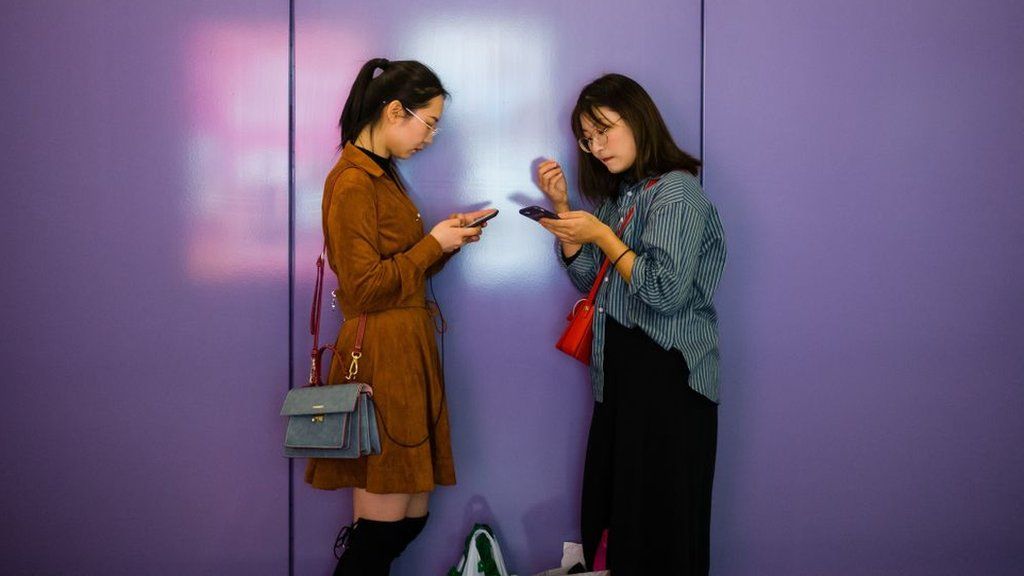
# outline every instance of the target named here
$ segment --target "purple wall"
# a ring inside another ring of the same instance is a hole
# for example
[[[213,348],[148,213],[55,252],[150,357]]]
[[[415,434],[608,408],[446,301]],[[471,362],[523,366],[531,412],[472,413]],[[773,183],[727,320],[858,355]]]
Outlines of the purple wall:
[[[288,8],[286,2],[231,2],[62,2],[5,3],[0,23],[2,78],[0,120],[4,146],[0,179],[6,206],[0,213],[4,278],[0,292],[3,376],[0,571],[7,574],[282,574],[287,572],[288,469],[280,454],[278,410],[288,377],[287,140]]]
[[[789,1],[706,3],[705,183],[723,218],[732,252],[719,300],[723,341],[723,398],[714,515],[714,575],[1014,574],[1024,562],[1024,353],[1024,203],[1011,170],[1024,151],[1023,9],[1013,2],[867,2],[845,4]],[[289,467],[280,454],[279,406],[288,374],[288,4],[247,2],[36,2],[4,7],[0,21],[0,128],[5,144],[0,179],[7,203],[0,216],[5,277],[0,289],[3,378],[0,566],[11,574],[285,574],[288,569]],[[528,169],[537,156],[574,157],[566,118],[581,84],[607,70],[631,74],[649,89],[685,148],[700,147],[700,2],[649,2],[635,11],[604,1],[563,5],[530,0],[498,8],[476,2],[388,2],[366,7],[311,0],[296,3],[296,300],[293,384],[305,380],[305,316],[318,240],[322,178],[333,163],[336,116],[358,66],[369,56],[414,57],[433,65],[454,94],[435,147],[403,166],[428,223],[456,210],[488,204],[502,209],[482,243],[463,251],[434,285],[448,320],[448,381],[459,485],[437,491],[430,528],[398,563],[394,574],[439,574],[456,560],[465,530],[476,520],[494,524],[520,576],[557,564],[562,540],[576,538],[577,496],[590,400],[584,372],[551,348],[573,296],[540,229],[514,211],[539,199]],[[348,494],[314,491],[302,483],[301,465],[294,470],[295,574],[327,574],[335,530],[349,515]]]
[[[718,301],[722,317],[724,382],[714,520],[715,574],[855,575],[1018,575],[1024,563],[1024,353],[1024,198],[1020,197],[1019,158],[1024,155],[1023,6],[1014,2],[888,2],[826,3],[810,0],[709,2],[706,14],[706,188],[719,205],[730,242],[730,264]]]

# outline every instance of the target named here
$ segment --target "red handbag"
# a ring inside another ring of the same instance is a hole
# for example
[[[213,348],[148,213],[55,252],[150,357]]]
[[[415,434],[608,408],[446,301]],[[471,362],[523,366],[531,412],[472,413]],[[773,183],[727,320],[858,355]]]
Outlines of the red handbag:
[[[576,302],[567,318],[569,324],[556,344],[556,348],[561,351],[589,366],[590,364],[593,336],[593,319],[595,298],[610,263],[606,256],[591,289],[586,297]],[[633,215],[634,207],[631,207],[616,233],[620,237]],[[653,186],[660,178],[655,178],[646,183],[645,190]]]
[[[587,296],[576,302],[567,318],[569,324],[556,344],[556,348],[587,365],[590,364],[593,334],[594,301],[610,263],[609,259],[605,257],[592,287]],[[618,235],[622,233],[634,213],[632,207],[619,228]]]

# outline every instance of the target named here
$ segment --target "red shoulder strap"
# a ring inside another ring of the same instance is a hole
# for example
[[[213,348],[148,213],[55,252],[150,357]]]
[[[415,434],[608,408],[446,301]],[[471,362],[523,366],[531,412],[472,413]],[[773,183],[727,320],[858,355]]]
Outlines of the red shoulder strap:
[[[320,369],[323,350],[330,349],[336,356],[337,352],[332,344],[320,348],[319,339],[326,255],[327,248],[326,229],[324,235],[324,243],[320,254],[316,262],[316,279],[310,317],[310,333],[314,339],[311,351],[311,368],[309,378],[309,385],[313,386],[322,384]],[[349,369],[348,378],[352,379],[358,371],[358,360],[361,356],[362,345],[365,332],[366,314],[360,314],[357,335],[352,354],[353,361]],[[330,198],[326,209],[329,211]]]
[[[592,287],[588,295],[588,300],[593,301],[599,288],[605,274],[611,261],[605,256],[601,267]],[[617,232],[617,236],[621,237],[634,212],[635,206],[629,209],[629,211],[621,223]],[[660,179],[660,177],[655,177],[648,181],[643,190],[647,190],[654,186]]]

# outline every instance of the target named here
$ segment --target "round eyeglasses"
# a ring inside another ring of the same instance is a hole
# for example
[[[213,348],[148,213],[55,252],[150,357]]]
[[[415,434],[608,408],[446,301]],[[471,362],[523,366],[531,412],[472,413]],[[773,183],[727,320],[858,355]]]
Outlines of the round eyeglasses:
[[[608,140],[607,132],[621,120],[621,117],[606,126],[596,131],[592,137],[582,137],[577,140],[579,146],[585,153],[592,154],[592,146],[594,142],[604,145]]]

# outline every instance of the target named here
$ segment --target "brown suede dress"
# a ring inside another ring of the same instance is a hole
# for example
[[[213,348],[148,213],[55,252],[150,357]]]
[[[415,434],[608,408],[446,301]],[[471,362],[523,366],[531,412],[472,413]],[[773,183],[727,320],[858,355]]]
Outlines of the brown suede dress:
[[[456,483],[447,411],[442,393],[443,385],[435,334],[435,323],[425,299],[425,280],[442,267],[447,259],[437,241],[425,232],[418,210],[409,197],[366,153],[348,143],[326,180],[322,207],[329,262],[338,279],[337,299],[345,321],[335,342],[340,356],[332,359],[327,384],[343,383],[351,358],[359,314],[368,314],[357,380],[373,386],[383,453],[354,459],[309,459],[305,475],[306,482],[323,490],[357,486],[375,494],[428,492],[436,486]],[[431,440],[411,449],[395,443],[416,444],[425,438],[430,429]]]

